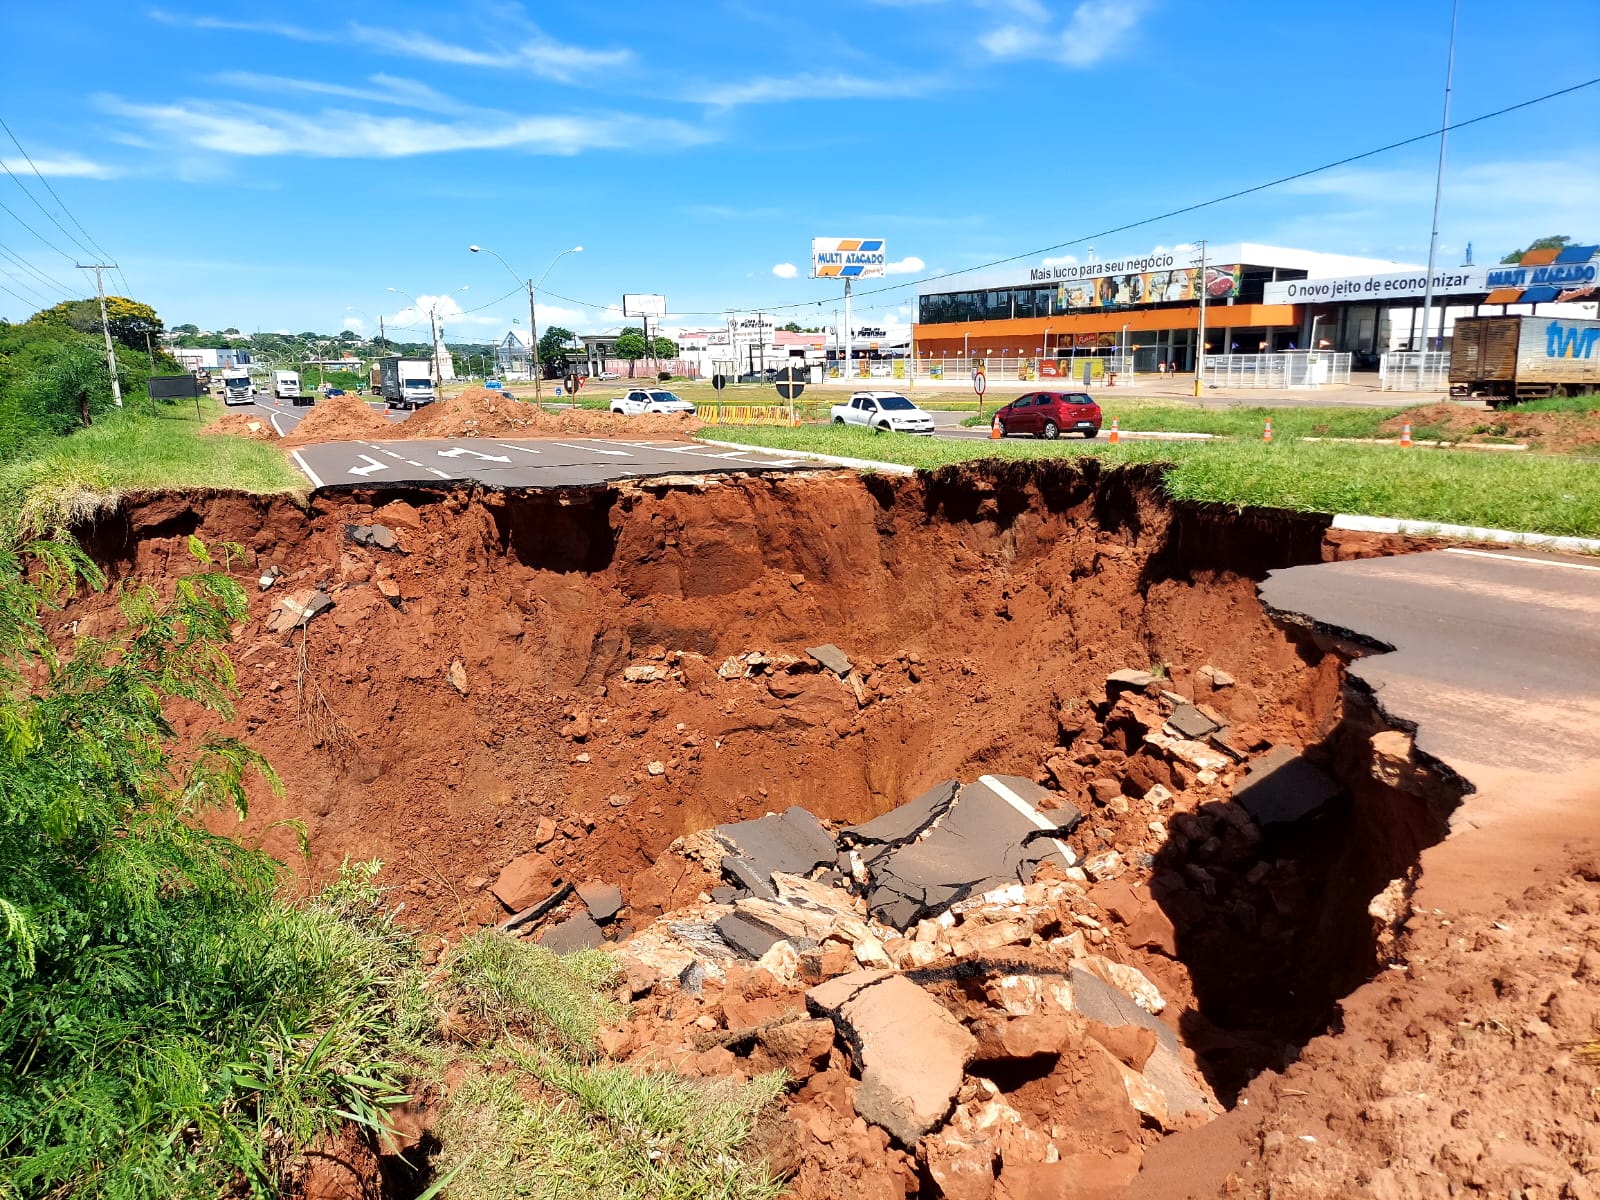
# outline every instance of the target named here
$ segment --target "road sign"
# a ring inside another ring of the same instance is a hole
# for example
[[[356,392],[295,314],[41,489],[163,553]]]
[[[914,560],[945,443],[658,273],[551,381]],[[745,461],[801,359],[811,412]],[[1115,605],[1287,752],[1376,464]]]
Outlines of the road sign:
[[[778,393],[781,398],[791,402],[799,398],[805,389],[805,373],[800,369],[791,367],[780,370],[777,374],[775,381]]]
[[[972,382],[975,393],[980,397],[983,396],[986,390],[986,373],[980,369],[973,372]]]
[[[727,379],[725,375],[719,373],[713,375],[711,382],[713,387],[716,391],[720,392],[727,386]]]

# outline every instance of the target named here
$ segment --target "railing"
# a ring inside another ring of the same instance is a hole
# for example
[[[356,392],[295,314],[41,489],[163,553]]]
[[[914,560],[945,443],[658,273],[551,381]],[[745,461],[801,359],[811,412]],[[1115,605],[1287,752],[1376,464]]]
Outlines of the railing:
[[[1350,383],[1352,354],[1324,351],[1282,351],[1277,353],[1204,355],[1204,375],[1206,384],[1214,387],[1275,389],[1306,388]]]
[[[1109,372],[1116,372],[1125,380],[1129,372],[1117,356],[1070,355],[1042,358],[1035,357],[963,356],[930,357],[925,355],[917,358],[863,360],[855,363],[848,379],[869,387],[876,381],[890,383],[914,379],[925,382],[967,386],[975,369],[981,365],[989,382],[1036,382],[1045,385],[1057,384],[1063,387],[1082,383],[1085,366],[1095,384],[1103,383]],[[840,364],[830,363],[825,367],[825,378],[832,381],[844,378]],[[1154,376],[1157,371],[1152,367],[1138,374]]]
[[[1391,351],[1380,357],[1380,390],[1407,391],[1447,391],[1449,387],[1450,351]]]

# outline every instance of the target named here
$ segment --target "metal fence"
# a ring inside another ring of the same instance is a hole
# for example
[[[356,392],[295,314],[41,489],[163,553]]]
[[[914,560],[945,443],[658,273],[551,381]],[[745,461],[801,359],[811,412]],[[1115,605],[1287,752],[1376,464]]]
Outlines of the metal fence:
[[[1251,389],[1313,388],[1324,385],[1349,384],[1352,354],[1323,351],[1283,351],[1276,353],[1204,355],[1204,380],[1209,386]]]
[[[1407,391],[1446,391],[1449,387],[1450,351],[1391,351],[1380,357],[1380,390]]]
[[[867,386],[873,381],[901,381],[913,379],[929,383],[968,386],[974,370],[981,366],[990,382],[1033,382],[1064,387],[1082,383],[1084,369],[1088,369],[1093,382],[1102,383],[1109,372],[1115,372],[1123,379],[1129,374],[1124,361],[1115,355],[1094,355],[1050,357],[952,356],[924,357],[856,361],[849,377]],[[830,362],[825,369],[825,377],[830,380],[843,379],[842,364]],[[1156,371],[1140,372],[1154,377]]]

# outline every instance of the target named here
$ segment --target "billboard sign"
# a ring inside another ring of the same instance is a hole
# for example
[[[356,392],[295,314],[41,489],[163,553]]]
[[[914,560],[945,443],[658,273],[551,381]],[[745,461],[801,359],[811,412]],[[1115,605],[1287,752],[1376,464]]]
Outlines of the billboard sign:
[[[664,317],[666,310],[664,295],[656,294],[623,294],[623,313],[625,317]]]
[[[1199,268],[1177,268],[1086,277],[1077,282],[1058,284],[1057,289],[1057,306],[1064,310],[1080,310],[1116,306],[1193,301],[1200,299],[1202,286],[1208,301],[1222,301],[1237,297],[1242,270],[1238,264],[1215,264],[1206,266],[1203,283]]]
[[[885,276],[887,263],[884,239],[814,238],[812,244],[812,264],[811,277],[816,278],[877,278]]]
[[[1427,292],[1427,273],[1425,268],[1408,272],[1270,282],[1264,286],[1264,304],[1298,304],[1361,300],[1376,301],[1405,298],[1422,298]],[[1496,286],[1493,278],[1501,268],[1477,267],[1461,267],[1436,271],[1433,280],[1433,290],[1436,295],[1488,293]]]

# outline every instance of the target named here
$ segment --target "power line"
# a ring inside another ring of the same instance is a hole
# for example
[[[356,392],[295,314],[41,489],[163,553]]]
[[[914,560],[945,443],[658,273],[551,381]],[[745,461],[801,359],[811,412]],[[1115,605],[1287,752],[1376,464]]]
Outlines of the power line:
[[[36,286],[20,278],[13,272],[0,267],[0,273],[4,273],[12,282],[40,299],[41,307],[49,307],[51,303],[50,299],[42,295]]]
[[[40,280],[52,286],[65,294],[70,298],[73,294],[73,289],[38,269],[33,266],[2,243],[0,243],[0,253],[13,262]]]
[[[63,212],[94,248],[92,252],[67,230],[29,193],[30,198],[69,238],[87,252],[100,255],[108,259],[113,257],[99,245],[78,220],[38,168],[7,124],[0,117],[0,128],[4,130],[35,175],[61,208]],[[129,290],[125,276],[117,266],[116,273],[125,290]],[[26,193],[25,188],[7,166],[6,171]]]
[[[0,290],[7,293],[23,303],[27,308],[32,309],[35,303],[29,300],[0,283]]]
[[[24,221],[12,210],[0,201],[0,209],[12,217],[20,225],[45,245],[63,257],[73,261],[73,256],[68,254],[36,231]]]

